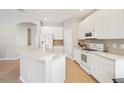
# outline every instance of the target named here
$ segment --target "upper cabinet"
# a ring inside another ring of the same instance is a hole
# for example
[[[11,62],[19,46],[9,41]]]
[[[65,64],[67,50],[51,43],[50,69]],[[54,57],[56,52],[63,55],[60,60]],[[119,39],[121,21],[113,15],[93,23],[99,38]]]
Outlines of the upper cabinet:
[[[97,18],[96,13],[93,13],[93,14],[89,16],[83,20],[79,23],[78,37],[78,39],[85,39],[85,33],[94,32],[95,33],[96,32],[96,28],[97,24],[96,19]],[[96,36],[95,34],[94,37]]]
[[[110,25],[109,29],[110,27],[110,32],[109,30],[111,38],[124,39],[124,10],[118,9],[115,10],[109,10],[109,15]]]
[[[85,39],[85,31],[83,30],[84,28],[84,24],[82,20],[78,25],[78,39]]]
[[[92,14],[83,20],[79,23],[79,34],[78,32],[79,39],[85,39],[85,33],[89,32],[87,31],[91,32],[94,32],[95,34],[95,36],[94,34],[95,38],[100,39],[124,39],[124,10],[118,9],[102,9],[104,10],[100,10]]]
[[[107,10],[101,10],[97,12],[97,38],[100,39],[105,39],[110,38],[109,35],[110,37],[109,26],[109,11]]]
[[[79,27],[78,38],[81,39],[85,39],[85,32],[86,34],[89,30],[90,32],[91,26],[90,28],[90,24],[89,20],[90,22],[90,17],[88,17],[79,23]]]
[[[109,9],[107,10],[102,10],[98,11],[97,18],[97,35],[98,37],[96,38],[101,39],[123,39],[124,37],[124,19],[123,15],[124,11],[123,10],[119,10],[113,9],[114,10]]]
[[[63,40],[63,27],[59,26],[61,27],[57,26],[43,26],[41,30],[41,33],[44,34],[52,34],[54,36],[54,40]]]

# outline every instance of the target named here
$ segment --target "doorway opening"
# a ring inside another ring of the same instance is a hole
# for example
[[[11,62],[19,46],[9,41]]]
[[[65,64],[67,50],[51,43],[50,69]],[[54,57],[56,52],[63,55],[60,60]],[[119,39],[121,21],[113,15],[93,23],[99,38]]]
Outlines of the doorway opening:
[[[29,22],[25,22],[17,24],[16,40],[16,47],[20,48],[29,47],[34,47],[35,49],[36,45],[36,40],[37,26],[36,24]]]

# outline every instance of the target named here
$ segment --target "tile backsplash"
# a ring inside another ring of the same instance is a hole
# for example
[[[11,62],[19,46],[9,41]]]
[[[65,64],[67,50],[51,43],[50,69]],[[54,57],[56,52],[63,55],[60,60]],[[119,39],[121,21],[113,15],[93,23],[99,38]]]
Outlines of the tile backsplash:
[[[92,43],[99,43],[106,44],[104,45],[108,47],[108,52],[115,53],[115,54],[124,55],[124,39],[107,39],[105,40],[78,40],[78,42],[81,42],[83,44],[85,42],[89,43],[87,44]]]

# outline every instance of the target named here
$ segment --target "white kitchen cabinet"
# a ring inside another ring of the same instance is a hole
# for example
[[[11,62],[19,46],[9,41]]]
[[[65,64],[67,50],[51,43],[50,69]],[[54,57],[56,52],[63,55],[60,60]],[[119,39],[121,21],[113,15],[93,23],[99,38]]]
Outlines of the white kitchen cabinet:
[[[74,47],[73,54],[74,59],[79,65],[81,61],[81,51],[79,49],[75,48]]]
[[[89,16],[83,20],[83,26],[84,24],[83,29],[83,30],[86,34],[86,32],[90,32],[91,28],[90,22],[91,20],[91,16]]]
[[[124,22],[123,18],[124,14],[123,16],[124,11],[120,9],[115,9],[113,10],[109,10],[109,16],[110,20],[109,18],[110,22],[110,37],[115,39],[119,39],[124,38],[124,28],[123,30],[124,26],[124,24],[123,20]]]
[[[90,17],[88,17],[86,18],[79,23],[79,28],[78,35],[78,39],[85,39],[85,33],[89,31],[90,31],[90,24],[89,20],[90,22]]]
[[[89,32],[93,32],[94,30],[95,34],[95,38],[100,39],[124,39],[124,10],[120,9],[101,9],[103,10],[99,10],[89,16],[80,22],[79,24],[78,39],[85,39],[85,33]]]
[[[41,29],[41,33],[44,34],[53,34],[54,38],[54,40],[63,40],[63,27],[55,26],[43,26]]]
[[[85,39],[85,31],[83,30],[84,28],[84,24],[82,20],[78,25],[78,39]]]
[[[112,80],[114,77],[114,61],[112,60],[107,59],[103,58],[101,58],[100,68],[99,72],[100,70],[100,80],[99,81],[103,83],[114,82]]]
[[[91,54],[90,70],[91,75],[93,75],[98,81],[102,83],[103,81],[103,83],[107,83],[112,82],[112,80],[114,77],[114,61],[103,57],[92,55]]]
[[[96,13],[98,13],[97,16],[97,38],[100,39],[105,39],[110,38],[109,35],[110,34],[109,29],[109,19],[108,10],[101,10]]]
[[[98,34],[96,32],[97,30],[97,13],[94,13],[92,14],[80,22],[79,25],[78,38],[79,39],[85,39],[85,33],[94,32],[95,32],[95,34]],[[96,36],[96,35],[95,35],[95,36]]]
[[[124,37],[124,16],[123,18],[124,14],[124,11],[119,9],[112,9],[114,10],[110,9],[105,10],[107,9],[103,10],[100,10],[96,13],[98,13],[97,16],[97,38],[100,39],[123,39]]]
[[[100,10],[96,12],[96,18],[97,22],[93,24],[96,25],[96,38],[99,39],[123,39],[124,37],[124,16],[123,18],[124,11],[119,9],[102,9],[104,10]]]
[[[50,51],[52,52],[48,51],[45,51],[41,49],[34,49],[24,48],[26,49],[22,48],[24,49],[19,49],[18,51],[20,55],[20,78],[22,82],[27,83],[58,83],[56,82],[60,83],[63,83],[65,79],[65,55],[64,55],[61,53],[57,53]]]
[[[97,14],[99,13],[96,12],[92,14],[88,17],[90,17],[90,22],[89,20],[90,24],[90,28],[94,31],[97,31]]]
[[[78,39],[85,39],[85,33],[87,33],[91,31],[90,22],[89,22],[91,17],[88,17],[86,18],[79,23],[79,30],[78,35]]]
[[[99,68],[100,66],[99,62],[101,61],[98,59],[99,58],[93,55],[91,55],[90,58],[90,71],[91,75],[97,79],[98,81],[100,77],[99,69],[101,68]]]
[[[115,78],[124,78],[124,59],[118,59],[120,60],[116,60],[115,67]]]

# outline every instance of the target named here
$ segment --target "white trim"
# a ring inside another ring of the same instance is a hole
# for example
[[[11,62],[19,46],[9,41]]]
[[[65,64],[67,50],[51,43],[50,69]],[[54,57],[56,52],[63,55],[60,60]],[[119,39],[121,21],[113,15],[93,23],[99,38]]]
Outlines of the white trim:
[[[65,57],[72,60],[75,60],[71,57],[67,57],[69,56]]]
[[[70,59],[74,61],[76,59],[72,58]]]
[[[16,60],[20,58],[19,55],[18,57],[12,58],[0,58],[0,60]]]
[[[23,83],[28,83],[20,76],[19,78],[22,82]]]

